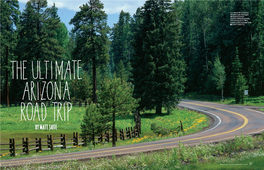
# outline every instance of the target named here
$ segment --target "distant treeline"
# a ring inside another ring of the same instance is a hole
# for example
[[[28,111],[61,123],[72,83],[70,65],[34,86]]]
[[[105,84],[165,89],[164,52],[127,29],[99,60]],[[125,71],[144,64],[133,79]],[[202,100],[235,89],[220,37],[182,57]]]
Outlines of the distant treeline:
[[[91,0],[82,6],[70,22],[75,27],[69,32],[57,13],[58,9],[54,3],[52,7],[47,8],[47,1],[32,0],[28,1],[23,12],[19,12],[19,4],[17,0],[1,0],[1,101],[21,101],[26,81],[12,79],[12,68],[11,61],[20,61],[25,60],[29,63],[39,61],[60,61],[81,60],[81,80],[74,79],[68,80],[72,100],[97,101],[95,90],[100,90],[104,78],[113,78],[113,74],[125,81],[131,81],[135,87],[134,98],[141,98],[140,107],[149,109],[154,107],[174,105],[173,101],[179,98],[179,94],[183,92],[196,92],[200,94],[221,94],[221,92],[226,96],[232,96],[236,94],[235,89],[248,89],[250,95],[264,95],[264,1],[244,1],[198,1],[188,0],[171,2],[170,0],[147,0],[143,6],[138,8],[133,16],[121,10],[117,23],[111,29],[107,24],[107,15],[103,10],[103,4],[98,0]],[[230,12],[248,12],[251,23],[244,26],[236,26],[230,25]],[[41,70],[44,75],[46,68],[43,64]]]

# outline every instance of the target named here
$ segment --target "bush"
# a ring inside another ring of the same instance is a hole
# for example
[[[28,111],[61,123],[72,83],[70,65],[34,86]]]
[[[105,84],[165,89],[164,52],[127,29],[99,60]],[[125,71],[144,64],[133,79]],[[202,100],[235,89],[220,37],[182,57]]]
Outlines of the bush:
[[[95,136],[101,134],[103,130],[105,130],[109,128],[109,125],[105,123],[105,117],[101,114],[99,109],[97,105],[93,103],[92,103],[86,108],[86,112],[83,118],[83,122],[81,125],[82,134],[80,135],[83,136],[85,139],[85,145],[86,145],[92,141],[96,140],[95,139]]]
[[[151,129],[156,135],[158,133],[159,136],[160,134],[165,136],[168,135],[173,132],[173,130],[165,129],[167,128],[162,128],[162,127],[157,125],[157,123],[152,123],[151,125]]]

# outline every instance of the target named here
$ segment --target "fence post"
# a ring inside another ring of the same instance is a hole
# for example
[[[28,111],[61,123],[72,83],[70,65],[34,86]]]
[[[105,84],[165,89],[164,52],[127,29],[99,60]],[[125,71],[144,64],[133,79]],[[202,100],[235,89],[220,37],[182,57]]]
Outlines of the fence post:
[[[122,140],[122,135],[123,137],[122,132],[122,131],[123,130],[119,129],[120,136],[120,140]]]
[[[26,152],[29,156],[29,142],[27,137],[26,140]]]
[[[102,131],[101,136],[101,143],[103,143],[103,141],[104,135]]]
[[[183,131],[183,126],[181,121],[180,119],[181,127],[181,131]]]
[[[126,139],[128,137],[129,139],[129,133],[127,127],[125,128],[126,132],[125,130],[126,136],[125,135]]]
[[[138,130],[137,125],[134,127],[134,131],[135,137],[138,137]]]
[[[42,141],[40,137],[39,139],[39,151],[43,152],[42,151]]]
[[[22,152],[26,152],[25,147],[25,141],[23,137],[22,139]]]
[[[129,138],[132,139],[131,129],[129,128],[128,127],[129,131]]]
[[[60,138],[61,142],[61,146],[62,145],[61,149],[64,149],[63,140],[63,134],[61,134],[61,140]]]
[[[47,135],[47,140],[48,148],[52,148],[50,146],[50,135]]]
[[[122,129],[123,139],[124,141],[125,139],[125,134],[124,129]]]
[[[85,101],[85,107],[87,107],[87,101]]]
[[[9,144],[10,142],[9,147],[10,150],[8,151],[12,154],[10,155],[13,156],[13,143],[12,145],[13,141],[12,139],[9,139]]]
[[[39,150],[39,145],[38,141],[39,143],[38,138],[35,138],[36,147],[38,147],[36,150],[37,153]]]
[[[76,139],[75,132],[73,132],[73,143],[74,141],[73,146],[77,145],[76,144]]]
[[[78,147],[79,145],[79,134],[80,133],[76,132],[76,143]]]
[[[15,139],[13,139],[13,155],[15,158],[16,154],[16,148]]]
[[[53,142],[53,135],[50,135],[50,142],[51,150],[54,151]]]
[[[63,142],[64,149],[67,149],[66,134],[64,134],[63,138],[64,144]]]

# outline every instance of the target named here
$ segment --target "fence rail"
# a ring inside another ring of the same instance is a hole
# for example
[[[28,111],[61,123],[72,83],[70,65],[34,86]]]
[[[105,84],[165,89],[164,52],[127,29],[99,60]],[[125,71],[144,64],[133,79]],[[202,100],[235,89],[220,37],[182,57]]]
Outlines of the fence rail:
[[[68,138],[67,139],[66,134],[61,134],[61,136],[59,137],[55,137],[54,139],[53,135],[47,135],[47,140],[42,140],[42,138],[35,138],[35,140],[31,140],[30,142],[28,138],[22,138],[22,144],[16,144],[17,141],[15,139],[11,139],[10,138],[9,143],[0,143],[0,145],[7,145],[10,147],[8,148],[1,148],[0,151],[5,150],[9,150],[11,156],[21,155],[30,153],[30,151],[36,150],[36,152],[41,152],[47,150],[55,151],[54,150],[54,148],[59,148],[63,149],[70,148],[78,146],[83,146],[85,143],[85,138],[89,138],[89,136],[83,137],[85,136],[80,136],[78,132],[73,132],[73,138]],[[110,142],[114,139],[116,141],[124,140],[133,138],[140,137],[140,127],[138,126],[133,127],[135,128],[129,127],[125,129],[127,130],[121,129],[118,134],[116,129],[114,138],[111,132],[107,131],[103,133],[99,136],[94,136],[93,144]],[[23,151],[19,154],[15,152],[18,150],[22,150]],[[18,148],[17,147],[17,146],[23,146]],[[68,145],[73,145],[71,146],[66,146]],[[43,147],[47,147],[48,148],[43,148]],[[3,155],[2,153],[1,156]]]

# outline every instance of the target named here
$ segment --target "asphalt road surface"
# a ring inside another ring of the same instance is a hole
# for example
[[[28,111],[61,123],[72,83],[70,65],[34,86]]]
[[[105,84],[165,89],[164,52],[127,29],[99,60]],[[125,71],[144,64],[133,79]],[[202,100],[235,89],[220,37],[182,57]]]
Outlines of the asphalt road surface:
[[[0,160],[0,167],[16,166],[35,163],[42,163],[61,162],[69,160],[88,160],[93,157],[93,158],[106,157],[112,157],[113,153],[116,156],[126,155],[139,152],[149,152],[161,150],[165,148],[169,148],[176,147],[180,141],[186,144],[191,145],[199,144],[200,142],[207,143],[221,141],[231,139],[235,137],[235,135],[240,136],[242,130],[243,135],[259,133],[264,131],[264,112],[254,110],[254,108],[264,108],[264,107],[246,106],[241,106],[218,104],[214,103],[197,101],[189,100],[183,100],[178,106],[184,107],[204,113],[210,116],[214,121],[210,127],[200,132],[193,134],[180,137],[163,140],[130,145],[111,148],[102,149],[69,153],[54,155],[42,156],[36,157],[15,159],[9,160]]]

